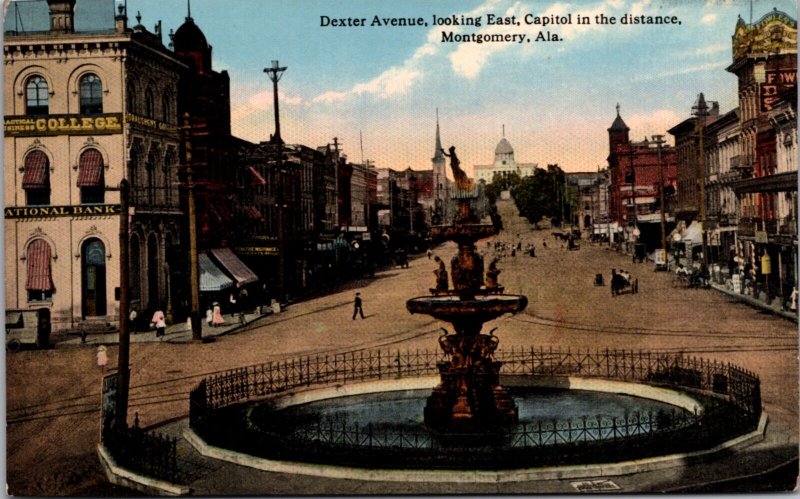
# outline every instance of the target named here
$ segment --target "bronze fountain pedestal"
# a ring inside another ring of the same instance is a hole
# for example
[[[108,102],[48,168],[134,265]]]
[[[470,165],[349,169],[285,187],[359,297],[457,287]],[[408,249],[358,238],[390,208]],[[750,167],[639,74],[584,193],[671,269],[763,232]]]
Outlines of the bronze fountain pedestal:
[[[459,218],[454,225],[433,227],[434,234],[456,242],[459,251],[451,261],[452,289],[445,289],[439,284],[431,296],[413,298],[407,301],[407,309],[412,313],[422,313],[450,323],[455,332],[442,335],[439,342],[448,359],[437,364],[441,379],[428,398],[424,413],[425,424],[433,431],[446,434],[467,433],[495,433],[519,421],[517,407],[507,390],[500,384],[499,373],[502,363],[494,360],[493,355],[500,340],[491,333],[482,335],[481,330],[484,323],[508,313],[520,313],[527,305],[527,297],[502,294],[503,288],[496,284],[498,271],[492,267],[486,281],[489,287],[485,286],[483,259],[476,251],[475,242],[499,233],[498,224],[479,224],[470,211],[470,194],[462,192],[458,197],[460,208]],[[444,270],[443,262],[437,276]]]

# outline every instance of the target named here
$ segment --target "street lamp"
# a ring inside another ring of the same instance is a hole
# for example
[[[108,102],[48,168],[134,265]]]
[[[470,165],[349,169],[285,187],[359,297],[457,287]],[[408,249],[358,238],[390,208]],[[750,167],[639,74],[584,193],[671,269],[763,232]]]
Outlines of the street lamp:
[[[709,115],[709,110],[702,92],[701,92],[696,103],[692,108],[692,114],[697,117],[697,131],[699,139],[698,178],[700,194],[700,213],[702,242],[702,255],[703,263],[707,268],[708,262],[708,255],[706,225],[705,186],[705,165],[704,142],[703,132],[705,117]]]
[[[273,83],[273,92],[275,127],[275,132],[272,139],[274,149],[278,180],[277,191],[277,211],[278,219],[277,223],[278,239],[278,286],[277,295],[279,303],[284,300],[285,280],[285,250],[284,217],[284,173],[282,159],[282,150],[283,142],[281,138],[280,129],[278,89],[278,82],[285,71],[288,67],[280,67],[278,60],[273,60],[271,67],[265,68],[263,71],[268,74],[270,79]]]

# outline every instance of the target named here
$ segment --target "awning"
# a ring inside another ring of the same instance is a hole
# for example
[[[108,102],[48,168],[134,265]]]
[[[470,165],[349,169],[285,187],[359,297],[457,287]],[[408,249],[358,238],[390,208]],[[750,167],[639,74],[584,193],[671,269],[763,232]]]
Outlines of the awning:
[[[258,281],[258,277],[228,248],[219,248],[210,250],[215,258],[236,281],[238,287]]]
[[[100,152],[95,149],[89,149],[80,155],[79,166],[79,171],[77,183],[77,187],[98,187],[103,185],[103,161]]]
[[[690,243],[693,245],[702,245],[702,230],[700,222],[693,221],[683,234],[682,237],[682,241],[685,243]]]
[[[223,273],[211,260],[207,254],[201,252],[198,256],[200,271],[200,292],[218,291],[226,289],[234,286],[234,282]]]
[[[36,239],[29,244],[27,251],[27,273],[26,290],[31,291],[52,291],[53,285],[51,275],[51,253],[49,244],[44,239]]]
[[[266,185],[267,183],[263,176],[252,166],[248,166],[248,169],[255,179],[258,184],[262,185]]]
[[[36,150],[28,154],[25,160],[25,168],[23,176],[22,185],[24,189],[35,188],[49,188],[49,179],[48,160],[46,155],[41,151]]]

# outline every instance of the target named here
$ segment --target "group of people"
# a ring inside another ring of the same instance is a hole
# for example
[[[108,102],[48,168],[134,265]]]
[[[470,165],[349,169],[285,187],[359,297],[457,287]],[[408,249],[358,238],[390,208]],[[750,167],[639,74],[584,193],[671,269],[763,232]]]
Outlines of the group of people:
[[[613,297],[620,294],[624,288],[629,287],[632,294],[638,293],[638,280],[634,279],[632,275],[627,271],[623,269],[617,270],[613,268],[611,270],[611,292]]]
[[[710,273],[708,268],[704,262],[694,262],[691,268],[687,268],[682,264],[678,264],[676,271],[676,275],[687,279],[689,287],[708,287],[710,284]]]

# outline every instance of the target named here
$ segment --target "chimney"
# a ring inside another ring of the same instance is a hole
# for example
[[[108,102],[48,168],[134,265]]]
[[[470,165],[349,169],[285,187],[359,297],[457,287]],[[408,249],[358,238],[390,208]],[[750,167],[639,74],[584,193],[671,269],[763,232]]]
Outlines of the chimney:
[[[54,33],[74,33],[74,9],[76,0],[47,0],[50,11],[50,31]]]

